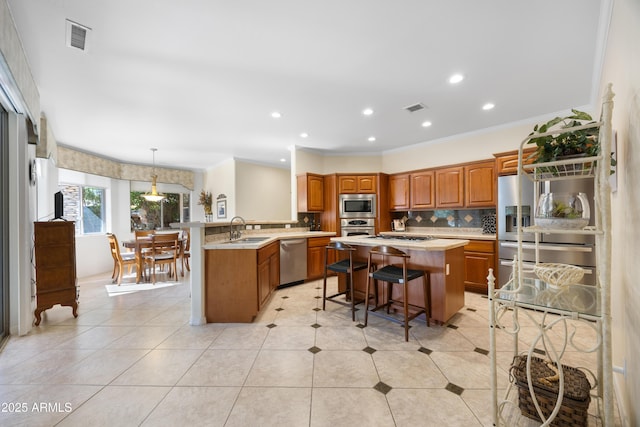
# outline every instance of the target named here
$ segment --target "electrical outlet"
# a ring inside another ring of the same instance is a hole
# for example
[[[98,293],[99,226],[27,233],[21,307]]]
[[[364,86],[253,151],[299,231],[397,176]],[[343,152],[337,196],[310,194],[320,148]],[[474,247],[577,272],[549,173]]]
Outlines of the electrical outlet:
[[[253,226],[251,225],[246,225],[246,230],[252,230],[253,228]]]
[[[261,226],[259,225],[256,225],[255,224],[254,229],[258,230],[261,229]]]
[[[285,228],[288,229],[292,228],[291,227],[291,224],[285,224]]]

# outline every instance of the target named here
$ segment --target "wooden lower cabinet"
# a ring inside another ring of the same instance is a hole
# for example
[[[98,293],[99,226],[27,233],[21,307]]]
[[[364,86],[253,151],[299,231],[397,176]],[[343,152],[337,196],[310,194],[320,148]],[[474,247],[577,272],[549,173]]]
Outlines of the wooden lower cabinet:
[[[218,249],[205,251],[205,315],[208,323],[249,323],[253,321],[261,308],[267,302],[273,291],[279,284],[279,243],[277,241],[257,250],[247,249]]]
[[[312,280],[324,277],[325,253],[325,247],[330,243],[330,237],[315,237],[308,239],[307,252],[307,279]]]
[[[34,222],[34,242],[36,281],[36,293],[35,326],[39,325],[41,321],[41,312],[58,304],[71,307],[73,316],[77,318],[77,301],[75,241],[75,223],[71,221],[52,221],[48,222]]]
[[[470,240],[470,243],[465,246],[464,254],[465,266],[465,277],[464,282],[466,291],[474,292],[483,294],[487,294],[487,278],[489,268],[493,268],[496,272],[495,260],[496,260],[495,252],[496,242],[493,240]]]

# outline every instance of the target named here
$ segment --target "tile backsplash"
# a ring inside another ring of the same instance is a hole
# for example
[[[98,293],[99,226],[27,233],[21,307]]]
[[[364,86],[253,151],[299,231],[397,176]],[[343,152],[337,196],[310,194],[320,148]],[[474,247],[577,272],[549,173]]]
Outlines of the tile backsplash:
[[[453,228],[483,228],[483,217],[496,214],[496,209],[460,209],[458,210],[438,210],[416,211],[392,212],[391,219],[400,219],[404,218],[406,226],[411,227],[430,227]]]

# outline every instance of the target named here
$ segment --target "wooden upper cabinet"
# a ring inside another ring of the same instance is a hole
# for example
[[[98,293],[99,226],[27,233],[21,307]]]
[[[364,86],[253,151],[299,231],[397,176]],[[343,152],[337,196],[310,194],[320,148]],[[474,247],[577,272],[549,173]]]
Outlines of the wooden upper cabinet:
[[[434,183],[435,172],[432,170],[430,171],[419,172],[411,174],[410,195],[410,209],[431,209],[435,208],[435,181]]]
[[[357,193],[372,194],[376,193],[376,175],[342,175],[338,177],[339,194]]]
[[[494,155],[496,158],[496,170],[498,175],[513,175],[517,174],[518,162],[518,150],[508,152],[495,154]],[[531,164],[533,161],[533,159],[528,159],[528,156],[535,151],[535,147],[526,148],[523,152],[523,156],[524,164]]]
[[[465,166],[465,178],[466,182],[465,201],[465,206],[469,208],[476,207],[496,207],[496,186],[497,182],[495,170],[495,165],[493,161],[478,163]]]
[[[297,194],[298,212],[320,212],[324,210],[324,179],[322,175],[308,173],[297,176]]]
[[[436,187],[436,208],[460,208],[464,207],[465,198],[464,197],[464,166],[457,166],[459,167],[454,167],[439,169],[435,171]]]
[[[392,210],[406,210],[410,209],[410,174],[397,174],[389,176],[389,200],[390,204],[389,208]]]

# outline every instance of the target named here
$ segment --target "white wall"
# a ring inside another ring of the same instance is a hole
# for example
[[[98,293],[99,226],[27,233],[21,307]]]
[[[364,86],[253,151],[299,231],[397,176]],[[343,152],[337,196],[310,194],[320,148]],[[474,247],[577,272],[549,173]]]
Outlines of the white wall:
[[[197,206],[195,210],[203,212],[203,207],[197,204],[201,189],[212,193],[214,213],[214,221],[227,221],[235,215],[236,186],[235,165],[235,159],[230,159],[204,171],[203,188],[196,188],[194,192],[195,202]],[[227,215],[225,219],[217,219],[215,211],[216,205],[216,199],[219,194],[223,194],[227,196]]]
[[[285,220],[290,219],[291,182],[289,169],[276,168],[245,162],[236,161],[236,197],[235,212],[246,220]]]
[[[619,374],[614,374],[614,381],[619,406],[629,426],[640,425],[640,357],[640,310],[640,291],[637,255],[640,251],[640,193],[638,189],[640,178],[640,53],[636,43],[640,38],[640,3],[636,0],[618,0],[614,3],[600,87],[601,94],[607,83],[611,82],[615,93],[613,115],[613,129],[617,132],[618,190],[612,196],[612,227],[614,244],[612,250],[612,318],[613,364],[619,366],[627,366],[626,378]]]

